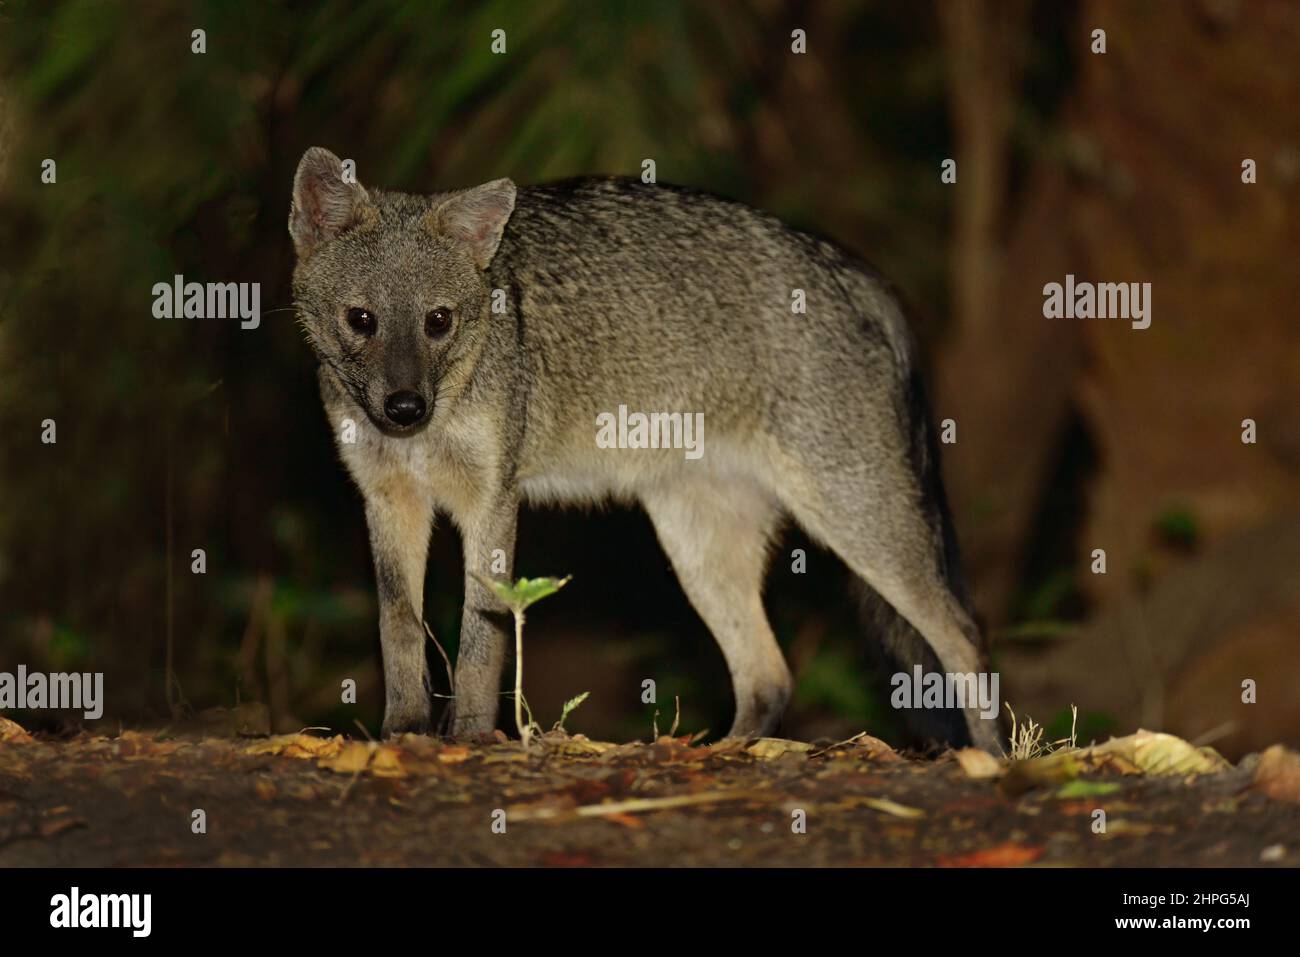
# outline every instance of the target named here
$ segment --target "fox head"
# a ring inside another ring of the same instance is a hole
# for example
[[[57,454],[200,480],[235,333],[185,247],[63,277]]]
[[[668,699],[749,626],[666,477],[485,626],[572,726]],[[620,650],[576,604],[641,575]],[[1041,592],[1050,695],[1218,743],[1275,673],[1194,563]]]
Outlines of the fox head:
[[[390,434],[410,433],[427,425],[462,389],[481,352],[487,326],[490,289],[485,275],[515,204],[515,185],[506,178],[460,192],[423,196],[373,191],[345,179],[342,161],[330,151],[314,146],[303,155],[295,176],[288,228],[298,256],[292,282],[295,307],[311,346],[378,428]]]

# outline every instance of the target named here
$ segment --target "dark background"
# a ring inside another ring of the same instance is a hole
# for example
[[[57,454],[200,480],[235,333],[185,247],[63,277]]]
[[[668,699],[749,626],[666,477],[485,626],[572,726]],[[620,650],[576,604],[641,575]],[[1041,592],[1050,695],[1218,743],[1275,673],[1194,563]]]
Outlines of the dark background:
[[[116,3],[0,3],[0,669],[106,671],[107,715],[129,722],[175,720],[212,707],[264,701],[277,727],[376,725],[381,712],[376,609],[360,499],[338,463],[316,394],[313,360],[288,309],[292,250],[285,228],[293,170],[304,149],[319,144],[355,161],[362,182],[424,193],[509,176],[522,184],[589,172],[635,175],[653,157],[660,178],[737,197],[841,241],[895,279],[915,311],[937,416],[959,422],[944,464],[976,603],[1012,706],[1062,734],[1077,703],[1082,737],[1146,725],[1209,741],[1230,753],[1300,736],[1300,463],[1297,199],[1300,194],[1300,9],[1290,2],[580,3],[530,2]],[[726,728],[732,706],[723,660],[680,592],[642,514],[526,513],[516,568],[525,575],[573,573],[574,583],[530,612],[526,689],[544,724],[572,694],[593,692],[567,726],[600,737],[645,737],[655,708],[640,703],[641,680],[656,679],[662,731],[680,695],[683,730]],[[767,607],[799,682],[787,735],[896,734],[836,562],[813,548],[805,576],[790,574],[790,550],[811,545],[791,531],[773,560]],[[1090,281],[1153,282],[1153,325],[1042,318],[1042,286],[1069,273]],[[179,272],[189,281],[261,282],[263,325],[246,332],[233,320],[154,320],[151,287]],[[454,656],[462,582],[456,532],[434,534],[425,617]],[[361,688],[358,706],[339,705],[339,682],[351,676]],[[1242,680],[1259,681],[1259,704],[1240,703]],[[958,184],[940,183],[940,162],[958,159]],[[207,575],[190,574],[191,549],[207,550]],[[1107,575],[1091,575],[1089,553],[1106,548]],[[793,28],[807,31],[808,54],[790,53]],[[39,442],[44,418],[57,420],[57,445]],[[1107,53],[1090,53],[1092,29],[1107,30]],[[1258,184],[1241,183],[1242,159],[1257,161]],[[57,184],[40,183],[43,159],[57,160]],[[1258,443],[1240,442],[1245,417],[1258,422]],[[507,31],[507,54],[489,52],[495,28]],[[207,53],[190,53],[193,29],[206,30]]]

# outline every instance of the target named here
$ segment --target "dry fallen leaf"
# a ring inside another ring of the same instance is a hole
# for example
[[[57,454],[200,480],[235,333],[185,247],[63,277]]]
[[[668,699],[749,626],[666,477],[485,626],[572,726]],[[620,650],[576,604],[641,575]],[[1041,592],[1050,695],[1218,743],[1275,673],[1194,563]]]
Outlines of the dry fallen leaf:
[[[956,751],[954,756],[968,777],[979,780],[997,778],[1005,772],[1002,762],[987,752],[978,748],[968,747]]]
[[[327,758],[335,756],[344,748],[344,741],[342,735],[337,735],[331,738],[316,737],[302,733],[275,736],[245,748],[243,753],[255,755],[274,755],[299,758]]]
[[[360,773],[366,771],[376,777],[390,778],[405,777],[411,772],[411,763],[427,768],[434,767],[426,762],[421,762],[399,747],[373,742],[350,741],[342,743],[338,753],[322,757],[318,762],[318,768],[339,773]]]
[[[402,755],[399,749],[384,745],[373,745],[374,751],[368,770],[377,777],[405,777],[408,773],[408,769],[402,764]]]
[[[1009,842],[1000,845],[963,855],[939,858],[938,864],[943,867],[1013,867],[1026,865],[1038,859],[1043,853],[1043,848]]]
[[[873,759],[891,761],[903,761],[902,757],[891,745],[879,738],[864,733],[855,737],[851,742],[852,748],[867,752],[867,756]]]
[[[1095,769],[1106,769],[1113,770],[1125,775],[1138,775],[1143,773],[1141,768],[1117,752],[1112,752],[1101,754],[1093,752],[1084,752],[1080,755]]]
[[[1263,752],[1256,767],[1252,786],[1274,800],[1300,802],[1300,754],[1278,744],[1270,747]]]
[[[1114,755],[1134,765],[1143,772],[1151,775],[1213,773],[1228,769],[1230,764],[1213,749],[1207,747],[1197,748],[1186,741],[1173,735],[1139,730],[1134,734],[1112,739],[1102,744],[1086,750],[1081,754],[1088,757]]]
[[[748,742],[743,738],[725,738],[706,746],[711,755],[715,757],[726,757],[743,753]]]
[[[805,754],[812,750],[812,745],[804,742],[785,739],[764,737],[753,742],[744,750],[749,754],[761,760],[771,760],[790,753],[799,754]]]
[[[809,753],[810,758],[828,755],[834,759],[840,758],[897,761],[904,759],[886,742],[863,731],[849,738],[817,749]]]
[[[0,716],[0,742],[15,743],[32,742],[32,738],[18,723]]]
[[[369,742],[349,741],[341,745],[338,753],[324,757],[317,763],[320,768],[340,773],[358,773],[366,770],[371,760],[372,746]]]

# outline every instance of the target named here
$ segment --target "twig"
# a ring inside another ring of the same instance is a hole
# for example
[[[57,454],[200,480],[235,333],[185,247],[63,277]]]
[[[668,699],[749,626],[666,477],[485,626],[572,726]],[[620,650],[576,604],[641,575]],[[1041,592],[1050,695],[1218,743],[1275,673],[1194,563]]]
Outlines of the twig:
[[[752,791],[715,791],[701,793],[655,798],[644,798],[582,806],[570,809],[553,807],[529,809],[507,813],[507,821],[541,820],[572,815],[579,817],[602,817],[616,814],[645,812],[726,801],[750,799],[756,796]]]
[[[445,695],[432,691],[432,697],[455,701],[455,691],[454,672],[448,656],[443,648],[434,635],[427,622],[420,618],[428,639],[435,645],[444,662],[449,684],[449,693]],[[453,707],[443,708],[437,727],[437,733],[441,735],[450,732]]]
[[[866,732],[862,731],[845,740],[834,743],[820,750],[814,751],[809,754],[809,758],[816,757],[842,746],[850,744],[865,736]]]
[[[455,697],[455,688],[453,668],[445,651],[432,632],[426,621],[422,620],[422,624],[429,639],[433,642],[444,662],[448,678],[450,694],[444,697]]]
[[[361,769],[354,772],[351,779],[344,788],[337,798],[333,802],[335,806],[341,805],[346,798],[361,775],[364,769]]]
[[[1221,739],[1237,731],[1240,726],[1239,722],[1231,720],[1213,727],[1189,742],[1195,747],[1207,746],[1213,742]]]

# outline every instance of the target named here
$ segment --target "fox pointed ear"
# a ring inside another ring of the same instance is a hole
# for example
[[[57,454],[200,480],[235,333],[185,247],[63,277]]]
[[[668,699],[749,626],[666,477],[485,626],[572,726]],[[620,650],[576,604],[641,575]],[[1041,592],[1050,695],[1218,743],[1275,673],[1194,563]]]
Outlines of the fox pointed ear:
[[[299,257],[305,259],[323,242],[360,223],[372,209],[368,194],[360,184],[346,177],[342,161],[329,150],[319,147],[307,149],[300,161],[295,175],[289,223],[289,230]]]
[[[480,269],[486,269],[495,254],[507,222],[514,209],[516,194],[515,184],[509,179],[498,179],[482,185],[455,193],[444,199],[432,209],[426,218],[426,223],[433,232],[446,236],[468,247],[474,261]]]

